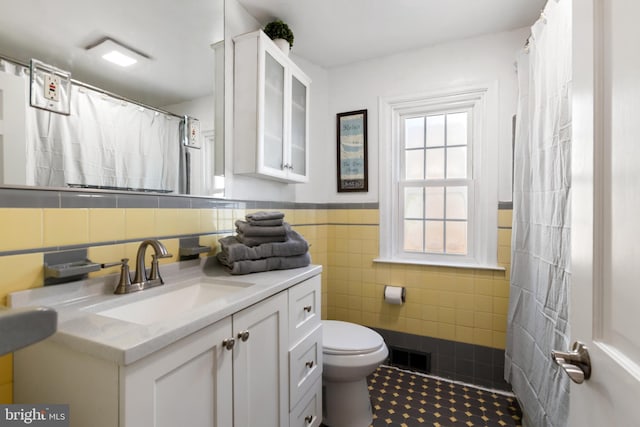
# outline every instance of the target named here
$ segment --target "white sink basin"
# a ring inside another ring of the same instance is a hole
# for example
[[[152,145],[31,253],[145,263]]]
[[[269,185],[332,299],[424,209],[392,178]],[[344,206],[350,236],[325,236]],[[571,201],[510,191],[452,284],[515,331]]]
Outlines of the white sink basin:
[[[242,290],[251,285],[250,283],[243,283],[225,284],[206,282],[199,282],[178,289],[105,310],[96,312],[96,314],[129,322],[142,325],[149,325],[170,318],[231,294]]]

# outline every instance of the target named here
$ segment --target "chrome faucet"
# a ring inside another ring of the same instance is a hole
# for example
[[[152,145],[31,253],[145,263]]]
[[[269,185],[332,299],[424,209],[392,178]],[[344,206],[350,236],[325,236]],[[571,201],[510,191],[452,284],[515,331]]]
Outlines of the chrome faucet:
[[[135,276],[132,283],[130,276],[128,263],[129,259],[125,258],[120,262],[107,264],[102,264],[102,268],[111,267],[117,265],[121,265],[121,272],[119,281],[114,293],[119,294],[126,294],[165,284],[159,272],[159,259],[172,256],[161,242],[157,240],[145,240],[140,245],[137,252]],[[154,249],[150,273],[147,275],[145,263],[146,250],[149,245]]]
[[[162,277],[160,276],[158,259],[163,258],[171,257],[172,255],[168,253],[166,248],[159,240],[145,240],[140,245],[137,252],[136,261],[136,270],[132,285],[139,285],[143,289],[164,284]],[[150,274],[148,277],[146,271],[145,262],[146,250],[149,245],[153,248],[155,253],[152,257],[152,261]]]

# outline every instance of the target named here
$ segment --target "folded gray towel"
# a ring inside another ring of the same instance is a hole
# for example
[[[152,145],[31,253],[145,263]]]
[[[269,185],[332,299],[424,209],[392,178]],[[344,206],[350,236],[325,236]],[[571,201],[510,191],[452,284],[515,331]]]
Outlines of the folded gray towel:
[[[220,258],[221,251],[218,256],[218,258],[221,263],[226,266],[231,274],[237,275],[276,270],[290,269],[308,266],[311,262],[311,258],[308,252],[302,255],[287,257],[274,257],[255,260],[251,260],[237,261],[230,264],[225,264],[224,260]]]
[[[284,218],[284,214],[280,212],[270,212],[260,211],[255,213],[247,214],[245,217],[246,220],[251,223],[255,221],[255,222],[267,220],[276,220]]]
[[[226,259],[228,264],[238,261],[245,260],[252,260],[264,258],[301,255],[307,252],[309,247],[308,243],[300,234],[291,229],[287,232],[288,240],[284,242],[278,242],[266,243],[256,246],[251,247],[239,241],[236,236],[231,236],[225,237],[219,240],[221,251]]]
[[[260,220],[256,221],[250,220],[246,221],[252,226],[265,227],[277,226],[281,226],[285,223],[283,219],[270,219],[268,220]]]
[[[243,244],[247,246],[252,247],[264,244],[271,243],[282,242],[286,242],[288,238],[287,234],[280,235],[276,236],[246,236],[242,233],[238,232],[236,236],[237,240]]]
[[[244,236],[251,237],[279,236],[285,236],[288,228],[290,228],[287,222],[280,226],[255,226],[241,220],[237,220],[235,223],[238,233],[242,233]]]

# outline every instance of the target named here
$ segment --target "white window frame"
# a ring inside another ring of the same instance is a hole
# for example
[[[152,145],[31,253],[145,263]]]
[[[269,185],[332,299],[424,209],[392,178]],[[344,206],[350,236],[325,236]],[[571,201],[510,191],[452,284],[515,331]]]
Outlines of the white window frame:
[[[379,98],[379,158],[390,160],[380,162],[380,256],[374,261],[383,262],[497,269],[497,221],[498,199],[498,127],[497,82],[442,91],[403,96]],[[470,144],[467,148],[471,154],[468,168],[472,173],[468,196],[469,215],[468,220],[468,255],[417,253],[406,252],[402,249],[403,211],[400,194],[403,189],[400,178],[404,160],[403,133],[402,125],[404,117],[432,112],[442,112],[465,109],[471,111],[472,121]]]

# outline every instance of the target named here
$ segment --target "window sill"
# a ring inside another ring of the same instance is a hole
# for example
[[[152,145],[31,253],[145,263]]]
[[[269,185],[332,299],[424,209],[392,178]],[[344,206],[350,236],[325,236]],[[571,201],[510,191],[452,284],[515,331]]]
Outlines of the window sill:
[[[456,268],[473,269],[481,270],[502,271],[506,271],[506,268],[502,266],[487,264],[478,264],[458,262],[427,261],[422,260],[408,259],[377,258],[372,261],[375,263],[404,264],[409,265],[415,265]]]

